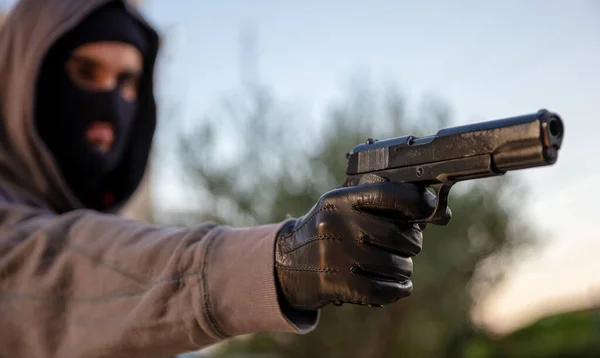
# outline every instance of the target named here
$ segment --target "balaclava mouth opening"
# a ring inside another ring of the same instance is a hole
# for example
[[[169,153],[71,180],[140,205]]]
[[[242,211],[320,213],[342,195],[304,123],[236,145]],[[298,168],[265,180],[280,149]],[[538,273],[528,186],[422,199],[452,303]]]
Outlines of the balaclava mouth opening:
[[[49,51],[42,63],[36,90],[36,99],[35,124],[40,137],[52,153],[69,187],[85,206],[101,210],[113,204],[111,175],[121,162],[126,151],[134,128],[138,106],[137,100],[126,101],[121,94],[119,86],[109,91],[93,91],[81,88],[70,79],[65,66],[73,51],[82,45],[96,42],[109,41],[123,42],[135,46],[145,58],[149,50],[149,43],[143,28],[127,11],[119,0],[108,4],[94,11],[77,26],[58,40]],[[114,128],[114,141],[110,151],[103,153],[99,152],[86,139],[86,132],[90,125],[96,122],[109,122]]]

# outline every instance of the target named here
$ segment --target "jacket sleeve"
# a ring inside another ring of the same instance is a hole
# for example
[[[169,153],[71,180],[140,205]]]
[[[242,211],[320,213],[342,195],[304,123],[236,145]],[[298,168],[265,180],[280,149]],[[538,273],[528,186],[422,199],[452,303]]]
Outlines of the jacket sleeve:
[[[208,223],[192,228],[160,227],[86,210],[75,211],[61,215],[23,205],[0,203],[0,336],[0,357],[163,357],[183,352],[197,350],[230,337],[263,331],[305,333],[314,329],[319,319],[319,311],[288,315],[283,314],[277,300],[274,270],[274,239],[281,224],[275,224],[237,229]]]

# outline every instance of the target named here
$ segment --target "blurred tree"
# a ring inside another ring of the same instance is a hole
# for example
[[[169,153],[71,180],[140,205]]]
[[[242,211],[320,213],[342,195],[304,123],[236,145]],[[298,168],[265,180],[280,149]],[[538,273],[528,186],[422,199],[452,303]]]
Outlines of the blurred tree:
[[[393,86],[374,87],[366,76],[357,76],[349,85],[345,95],[331,106],[325,121],[315,124],[297,111],[287,110],[264,87],[253,85],[227,98],[217,112],[203,118],[195,130],[181,133],[180,153],[190,187],[198,188],[199,210],[186,217],[179,215],[177,224],[191,224],[206,220],[233,225],[251,225],[282,221],[286,215],[298,216],[309,210],[322,194],[343,182],[345,170],[344,154],[367,137],[385,138],[407,134],[431,134],[451,123],[450,107],[434,96],[426,96],[417,115],[409,114],[404,96]],[[459,184],[451,193],[450,204],[454,214],[452,222],[446,227],[429,226],[425,233],[424,251],[415,259],[415,289],[411,298],[381,309],[347,306],[325,308],[317,331],[304,336],[259,334],[248,340],[234,340],[221,352],[223,356],[252,352],[284,357],[462,357],[476,333],[469,320],[473,292],[481,296],[501,277],[514,249],[532,243],[534,236],[517,213],[523,194],[509,176]],[[480,265],[487,264],[494,269],[480,270]]]
[[[527,327],[521,329],[501,339],[493,340],[484,335],[474,336],[464,351],[464,358],[507,358],[520,357],[535,358],[539,357],[548,358],[570,357],[574,358],[595,357],[600,357],[600,316],[598,312],[574,312],[545,318]]]

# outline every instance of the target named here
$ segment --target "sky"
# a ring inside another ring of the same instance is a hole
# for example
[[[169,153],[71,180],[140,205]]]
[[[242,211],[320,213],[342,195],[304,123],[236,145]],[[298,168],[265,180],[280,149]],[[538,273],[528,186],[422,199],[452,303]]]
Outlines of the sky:
[[[159,106],[175,101],[180,105],[178,120],[192,122],[212,107],[221,96],[240,86],[240,34],[251,25],[255,29],[257,70],[260,77],[280,98],[300,104],[318,120],[322,119],[326,105],[339,94],[349,76],[357,70],[368,70],[376,80],[396,82],[412,102],[431,92],[443,98],[452,106],[455,125],[534,112],[543,107],[555,111],[563,117],[566,133],[558,162],[553,166],[509,174],[525,181],[532,188],[522,212],[543,234],[545,248],[515,268],[509,280],[501,286],[494,299],[483,304],[481,319],[500,332],[544,312],[544,304],[583,290],[587,292],[600,282],[596,277],[600,269],[594,254],[600,252],[600,229],[597,209],[600,192],[595,186],[600,180],[600,65],[600,2],[579,0],[423,1],[374,0],[369,2],[354,0],[252,1],[142,0],[142,11],[163,36],[163,49],[159,70]],[[157,170],[156,194],[166,206],[181,206],[186,197],[175,177],[176,170]],[[9,5],[15,0],[0,0],[0,4]],[[393,133],[394,138],[407,133]],[[525,312],[532,305],[538,309]]]
[[[566,135],[558,163],[553,166],[514,174],[532,184],[532,198],[527,208],[540,226],[565,235],[580,237],[599,232],[594,223],[596,191],[587,189],[584,197],[563,194],[575,192],[600,175],[597,164],[600,151],[597,102],[600,98],[600,40],[600,3],[592,1],[516,1],[488,2],[464,1],[449,3],[441,1],[416,2],[378,1],[327,1],[278,2],[272,1],[224,1],[213,3],[180,0],[178,8],[163,0],[143,0],[144,12],[164,35],[165,49],[160,88],[167,100],[175,98],[183,105],[181,120],[194,120],[212,106],[225,93],[240,86],[239,29],[250,22],[257,27],[258,68],[262,81],[268,84],[279,97],[304,103],[308,111],[319,114],[327,103],[338,94],[342,84],[355,69],[368,69],[376,78],[396,81],[413,101],[425,93],[434,92],[447,100],[453,108],[455,125],[533,112],[542,107],[557,111],[565,121]]]
[[[564,118],[566,133],[558,163],[553,166],[511,174],[524,180],[532,188],[523,212],[543,234],[544,248],[515,268],[493,299],[480,304],[477,319],[500,334],[541,316],[562,309],[548,304],[561,299],[566,302],[590,299],[589,293],[600,281],[597,277],[600,269],[594,254],[600,252],[597,207],[600,195],[594,184],[600,183],[600,127],[599,120],[600,86],[600,2],[575,0],[487,1],[355,1],[224,1],[214,2],[181,0],[176,3],[159,0],[144,0],[143,10],[164,35],[166,56],[162,66],[161,88],[166,98],[174,97],[185,106],[180,119],[190,121],[211,108],[220,96],[240,86],[240,35],[245,29],[254,28],[257,71],[261,79],[281,98],[299,103],[317,118],[323,118],[326,104],[338,95],[345,81],[355,70],[368,70],[376,80],[396,81],[412,102],[431,91],[451,104],[456,125],[529,113],[544,107],[557,112]],[[172,191],[174,176],[165,175],[159,185],[164,198],[179,206],[186,194]]]

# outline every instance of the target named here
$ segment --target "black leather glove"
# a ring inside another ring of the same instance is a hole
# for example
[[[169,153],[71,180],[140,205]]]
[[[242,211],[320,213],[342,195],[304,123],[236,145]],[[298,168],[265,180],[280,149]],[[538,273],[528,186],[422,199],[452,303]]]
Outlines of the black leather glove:
[[[422,247],[422,227],[410,221],[427,218],[434,211],[436,198],[432,193],[409,184],[383,182],[335,189],[323,195],[315,206],[303,217],[291,221],[280,230],[276,243],[276,271],[280,295],[289,307],[302,310],[318,309],[330,303],[351,303],[365,305],[384,305],[392,303],[411,294],[413,286],[410,279],[413,269],[412,257],[418,254]],[[448,209],[446,213],[449,221],[451,214]]]

